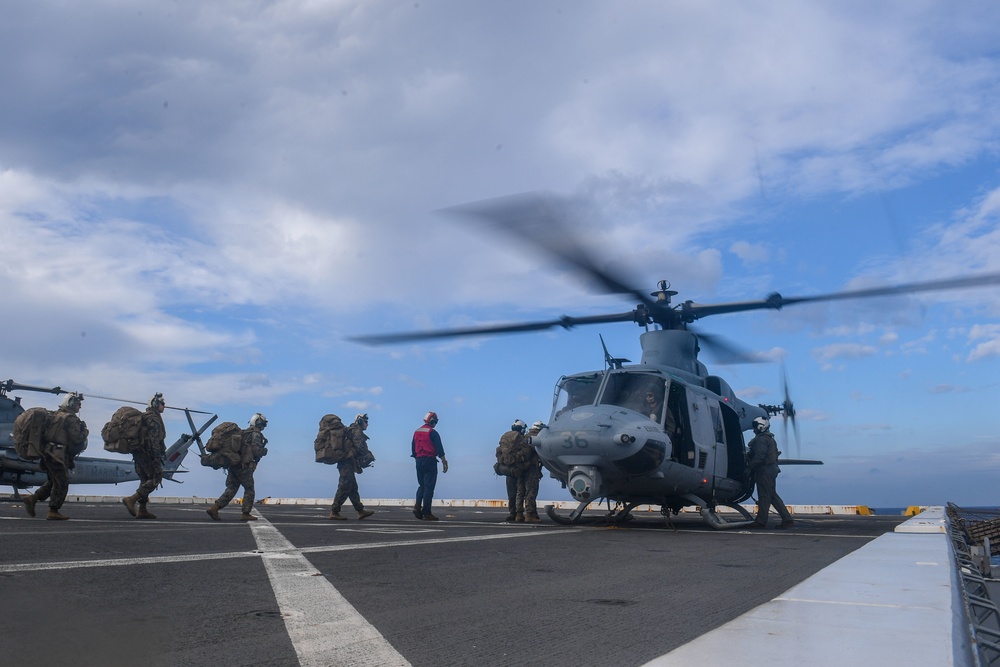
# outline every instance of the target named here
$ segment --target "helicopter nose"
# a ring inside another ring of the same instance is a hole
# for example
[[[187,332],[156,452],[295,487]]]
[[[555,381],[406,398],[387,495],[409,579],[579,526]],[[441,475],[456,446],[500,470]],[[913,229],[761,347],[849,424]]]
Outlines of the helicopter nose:
[[[591,500],[598,497],[602,482],[600,472],[594,466],[574,466],[569,470],[567,487],[568,486],[570,492],[576,500],[583,502]]]

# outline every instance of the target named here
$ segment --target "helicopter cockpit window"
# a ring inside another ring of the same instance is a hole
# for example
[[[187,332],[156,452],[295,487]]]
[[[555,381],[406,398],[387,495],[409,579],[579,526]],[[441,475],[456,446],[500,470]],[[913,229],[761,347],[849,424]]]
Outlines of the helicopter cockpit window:
[[[622,407],[639,412],[658,422],[662,420],[666,383],[661,377],[645,373],[617,373],[610,376],[603,392],[600,403]]]
[[[558,385],[553,414],[557,415],[565,410],[585,405],[592,405],[600,385],[603,373],[597,372],[590,374],[563,378]]]

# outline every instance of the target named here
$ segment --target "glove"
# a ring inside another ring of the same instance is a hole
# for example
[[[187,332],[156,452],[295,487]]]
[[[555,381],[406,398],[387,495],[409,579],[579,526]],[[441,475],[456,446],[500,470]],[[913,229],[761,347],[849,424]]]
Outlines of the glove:
[[[442,472],[447,474],[448,470],[448,463],[445,457],[441,456],[442,468]]]

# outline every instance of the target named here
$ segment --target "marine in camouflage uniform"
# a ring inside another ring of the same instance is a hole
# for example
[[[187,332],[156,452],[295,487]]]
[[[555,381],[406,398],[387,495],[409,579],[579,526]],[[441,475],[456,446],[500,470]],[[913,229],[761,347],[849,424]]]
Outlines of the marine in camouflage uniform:
[[[542,476],[542,464],[536,449],[531,443],[531,438],[538,435],[546,425],[540,421],[536,421],[528,431],[528,446],[530,451],[528,473],[525,481],[524,498],[523,502],[525,522],[536,523],[541,521],[537,511],[536,502],[539,490],[540,480]]]
[[[508,507],[509,514],[506,521],[539,523],[536,504],[538,489],[538,482],[540,478],[538,456],[525,433],[526,425],[522,420],[516,420],[509,431],[503,434],[500,439],[500,447],[509,446],[513,454],[515,462],[511,465],[514,475],[507,475]],[[514,491],[512,503],[511,491]]]
[[[68,493],[69,479],[69,470],[73,468],[75,456],[84,450],[89,432],[85,424],[77,415],[82,406],[83,395],[71,391],[63,400],[58,410],[49,418],[61,422],[62,427],[53,440],[46,439],[39,464],[42,470],[46,473],[47,481],[33,493],[23,497],[28,514],[34,518],[36,502],[48,499],[49,503],[48,520],[65,520],[70,518],[59,512]]]
[[[330,520],[347,520],[339,512],[345,501],[349,499],[360,520],[372,515],[373,511],[365,509],[360,498],[356,474],[362,474],[363,466],[360,457],[362,453],[367,451],[367,442],[369,438],[364,432],[368,425],[368,414],[358,414],[345,435],[349,439],[347,456],[337,463],[339,474],[339,481],[329,517]]]
[[[165,402],[161,393],[157,393],[149,401],[147,409],[142,415],[139,442],[132,453],[135,470],[140,480],[140,484],[135,493],[121,500],[132,516],[141,519],[154,519],[157,517],[147,510],[148,497],[162,483],[163,473],[163,460],[166,450],[165,442],[166,432],[162,417],[165,407]]]
[[[251,514],[255,498],[254,478],[253,474],[260,459],[267,454],[267,440],[261,432],[267,425],[267,421],[263,414],[257,413],[250,419],[249,428],[244,431],[240,451],[240,463],[229,467],[227,471],[226,489],[216,502],[206,511],[213,520],[221,520],[218,512],[232,501],[241,486],[243,487],[242,511],[240,519],[244,521],[258,520]]]

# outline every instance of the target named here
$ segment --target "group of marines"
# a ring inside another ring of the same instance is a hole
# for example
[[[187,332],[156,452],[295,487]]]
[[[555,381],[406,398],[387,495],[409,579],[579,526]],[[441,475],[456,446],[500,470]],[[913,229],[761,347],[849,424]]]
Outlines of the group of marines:
[[[48,520],[70,519],[60,511],[68,493],[69,473],[76,455],[83,451],[89,434],[87,426],[78,416],[84,396],[73,391],[64,397],[56,413],[65,433],[59,438],[65,442],[46,442],[41,450],[40,467],[47,477],[46,482],[35,491],[21,497],[27,513],[35,518],[37,502],[49,500]],[[156,393],[149,401],[141,419],[138,438],[130,450],[140,484],[132,495],[121,499],[129,514],[138,519],[157,519],[147,508],[150,494],[163,482],[166,431],[162,418],[166,405],[162,393]],[[255,499],[254,473],[260,460],[267,454],[267,438],[262,434],[268,423],[264,414],[255,413],[242,433],[236,462],[226,465],[226,489],[206,511],[212,520],[221,521],[219,512],[233,500],[242,486],[243,490],[240,520],[247,521],[257,520],[252,511]],[[411,454],[416,461],[418,483],[414,514],[419,520],[437,521],[431,510],[439,458],[446,473],[448,466],[440,436],[435,429],[438,419],[435,412],[427,412],[421,427],[416,430],[411,445]],[[361,454],[368,452],[366,431],[369,421],[368,414],[358,414],[347,431],[348,453],[338,464],[339,482],[329,516],[330,520],[345,520],[340,511],[345,501],[350,501],[361,520],[375,513],[365,508],[361,501],[356,477],[374,457],[364,460]]]

